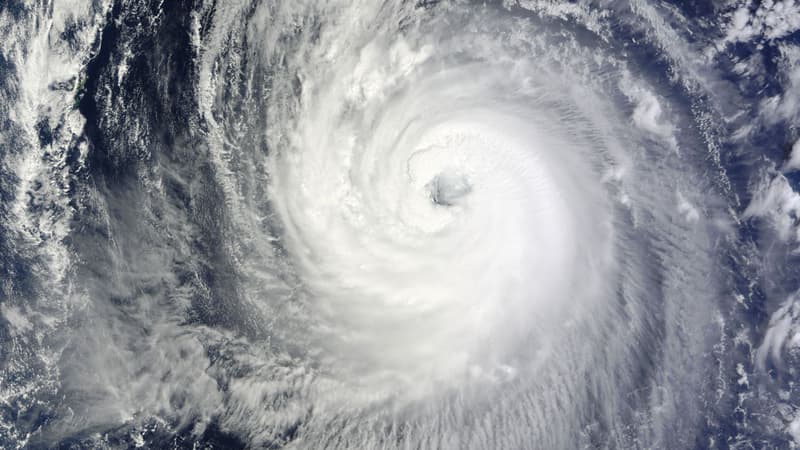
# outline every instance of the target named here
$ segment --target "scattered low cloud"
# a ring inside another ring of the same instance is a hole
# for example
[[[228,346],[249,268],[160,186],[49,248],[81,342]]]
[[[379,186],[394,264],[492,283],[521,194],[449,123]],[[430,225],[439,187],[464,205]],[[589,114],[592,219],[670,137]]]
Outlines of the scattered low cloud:
[[[770,0],[759,2],[747,1],[732,13],[725,40],[729,42],[742,42],[754,39],[762,39],[771,40],[784,37],[800,29],[800,5],[793,0],[776,1]]]

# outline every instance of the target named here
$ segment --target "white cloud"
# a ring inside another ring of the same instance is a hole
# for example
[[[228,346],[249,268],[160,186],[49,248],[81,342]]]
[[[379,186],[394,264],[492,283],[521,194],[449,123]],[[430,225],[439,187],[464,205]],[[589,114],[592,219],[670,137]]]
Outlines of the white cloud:
[[[786,242],[797,242],[800,237],[800,230],[797,219],[800,215],[800,194],[794,191],[786,178],[779,173],[772,180],[765,182],[759,187],[750,203],[742,215],[744,219],[755,217],[763,218],[770,222],[777,233],[780,240]]]
[[[627,75],[622,78],[620,83],[620,87],[625,94],[635,106],[632,115],[632,119],[634,123],[638,128],[659,139],[665,143],[672,149],[676,151],[679,149],[675,135],[676,128],[671,121],[669,114],[662,105],[660,100],[657,95],[645,87],[634,83]]]
[[[791,435],[796,444],[800,444],[800,414],[797,414],[787,427],[787,433]]]
[[[686,199],[682,193],[678,191],[676,194],[677,198],[677,208],[679,213],[683,217],[686,222],[692,223],[696,223],[700,218],[700,214],[697,208],[690,202]]]
[[[0,314],[12,327],[11,331],[14,332],[14,330],[23,332],[31,329],[33,325],[28,319],[23,311],[18,307],[2,304],[0,307]]]
[[[727,42],[737,42],[748,41],[755,38],[771,40],[783,37],[800,29],[800,5],[793,0],[776,1],[770,0],[764,0],[754,11],[752,1],[743,4],[732,13],[725,40]]]
[[[794,171],[800,169],[800,139],[798,139],[793,146],[791,154],[789,160],[785,163],[782,170],[786,172],[790,171]]]
[[[771,316],[768,328],[766,332],[762,343],[757,350],[756,355],[756,361],[758,366],[761,370],[765,370],[767,359],[777,364],[782,364],[782,352],[789,348],[798,347],[798,343],[796,337],[800,332],[800,300],[797,293],[789,296],[785,302]]]
[[[790,45],[781,45],[780,48],[782,59],[779,64],[779,70],[782,72],[780,76],[782,81],[783,93],[766,99],[761,102],[759,106],[760,112],[768,124],[774,124],[782,121],[795,122],[800,118],[800,48]]]

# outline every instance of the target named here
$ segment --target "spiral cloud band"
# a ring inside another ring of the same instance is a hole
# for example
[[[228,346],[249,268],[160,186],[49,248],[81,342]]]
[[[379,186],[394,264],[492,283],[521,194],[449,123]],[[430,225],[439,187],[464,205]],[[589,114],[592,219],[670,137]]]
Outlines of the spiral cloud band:
[[[323,390],[310,393],[314,403],[387,429],[368,440],[386,443],[376,436],[401,433],[399,423],[413,431],[393,437],[403,442],[411,436],[453,436],[433,446],[564,447],[582,441],[579,425],[593,404],[612,409],[638,388],[642,357],[663,312],[643,302],[644,278],[669,270],[648,260],[648,227],[662,224],[634,223],[635,204],[673,202],[674,192],[643,192],[638,180],[627,187],[628,171],[638,170],[669,183],[664,175],[635,164],[649,152],[671,155],[676,144],[657,98],[622,63],[594,48],[494,10],[450,6],[434,18],[415,7],[333,5],[310,15],[339,18],[313,35],[296,37],[286,69],[274,75],[275,90],[298,82],[293,95],[267,103],[265,114],[272,125],[265,171],[271,175],[269,195],[281,227],[281,244],[302,287],[297,296],[303,312],[300,329],[316,361]],[[338,435],[345,447],[357,446],[366,431],[321,422],[313,436]],[[646,97],[634,112],[625,112],[607,90]],[[465,435],[450,414],[483,416],[483,424]],[[668,254],[679,261],[692,258],[693,249],[678,241]],[[601,439],[619,440],[612,418]],[[388,403],[399,409],[396,417],[379,407]],[[503,437],[477,444],[487,432]],[[512,31],[497,30],[509,20]],[[300,339],[290,331],[288,342]]]
[[[800,444],[800,392],[796,381],[800,343],[799,251],[800,85],[800,7],[791,1],[755,3],[743,0],[673,5],[645,0],[556,2],[518,1],[205,0],[166,2],[65,0],[0,6],[0,157],[0,448],[320,448],[383,449],[786,448]]]
[[[494,67],[473,54],[468,61],[441,61],[464,50],[444,39],[413,51],[405,40],[381,43],[367,42],[353,62],[336,55],[332,67],[310,63],[315,72],[301,74],[308,89],[296,114],[286,152],[274,156],[275,203],[286,227],[286,243],[308,288],[310,308],[319,310],[321,336],[342,352],[337,358],[354,358],[359,365],[398,372],[412,380],[458,377],[469,371],[517,371],[508,361],[533,330],[552,328],[557,312],[582,314],[607,295],[602,280],[611,263],[610,206],[602,194],[600,175],[591,172],[580,153],[598,147],[558,129],[563,120],[577,121],[580,112],[554,111],[542,91],[548,90],[547,80],[514,80],[514,72],[528,73],[523,62]]]

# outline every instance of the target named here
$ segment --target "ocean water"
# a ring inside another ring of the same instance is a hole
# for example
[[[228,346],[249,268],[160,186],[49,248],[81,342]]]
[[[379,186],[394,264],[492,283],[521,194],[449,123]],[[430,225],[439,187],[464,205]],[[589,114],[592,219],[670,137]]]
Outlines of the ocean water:
[[[353,449],[794,448],[800,445],[800,72],[800,4],[794,1],[414,1],[311,0],[275,1],[0,0],[0,448],[349,448]]]

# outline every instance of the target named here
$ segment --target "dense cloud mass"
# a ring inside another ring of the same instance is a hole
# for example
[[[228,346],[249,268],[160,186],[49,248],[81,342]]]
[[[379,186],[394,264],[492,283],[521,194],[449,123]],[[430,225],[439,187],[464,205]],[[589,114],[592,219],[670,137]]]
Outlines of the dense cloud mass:
[[[793,0],[755,2],[736,0],[668,4],[651,0],[551,1],[182,0],[178,1],[103,0],[0,2],[0,448],[348,448],[352,449],[787,448],[800,445],[800,293],[800,44],[800,5]]]

